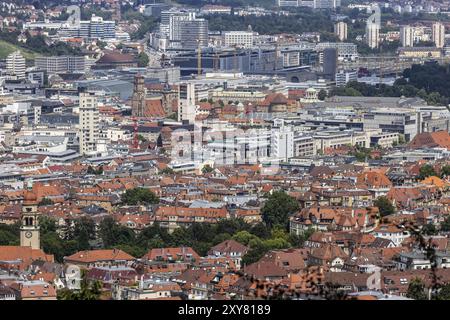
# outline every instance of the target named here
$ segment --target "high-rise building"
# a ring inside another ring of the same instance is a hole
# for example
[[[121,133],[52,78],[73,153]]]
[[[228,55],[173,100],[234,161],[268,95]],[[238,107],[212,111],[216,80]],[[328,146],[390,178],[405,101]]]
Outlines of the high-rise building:
[[[22,209],[20,232],[20,246],[30,247],[33,249],[40,249],[40,231],[39,220],[38,201],[36,193],[33,190],[32,182],[28,180],[26,187]]]
[[[188,120],[191,124],[195,121],[196,113],[196,101],[195,97],[196,97],[195,83],[191,82],[187,82],[179,84],[178,108],[178,121]]]
[[[172,46],[177,46],[186,49],[192,49],[197,48],[200,41],[200,46],[205,47],[208,45],[208,21],[201,18],[197,18],[195,12],[187,11],[177,11],[176,9],[161,11],[160,33],[168,38]]]
[[[21,53],[20,52],[19,50],[8,55],[6,61],[6,68],[9,74],[19,79],[25,79],[26,63],[25,59]]]
[[[337,49],[335,48],[325,48],[323,54],[323,71],[324,77],[334,80],[335,78],[336,71],[337,67]]]
[[[193,19],[195,20],[180,21],[180,44],[182,48],[190,49],[194,49],[198,47],[198,46],[203,47],[208,47],[208,21],[204,19]]]
[[[443,48],[445,45],[445,27],[442,23],[436,22],[438,23],[434,23],[432,27],[432,39],[434,43],[437,48]]]
[[[344,41],[347,39],[348,29],[347,23],[340,21],[341,22],[337,22],[334,27],[334,32],[339,39],[340,41]]]
[[[181,36],[180,25],[182,21],[187,21],[195,18],[195,13],[187,12],[181,12],[174,14],[170,15],[169,20],[169,40],[172,41],[179,41],[181,40]]]
[[[80,131],[79,138],[80,150],[80,154],[83,155],[95,154],[97,151],[97,144],[99,136],[99,119],[98,100],[95,92],[90,92],[84,90],[80,92],[79,99],[79,121]]]
[[[132,115],[138,117],[144,117],[145,115],[145,107],[146,103],[145,101],[146,93],[144,84],[144,80],[145,80],[143,76],[139,74],[138,73],[135,77],[134,82],[134,88],[132,98]]]
[[[414,45],[414,29],[410,26],[402,26],[400,30],[400,40],[403,47],[413,47]]]
[[[366,28],[366,40],[368,45],[371,49],[375,49],[379,47],[380,40],[380,36],[379,34],[380,30],[380,26],[379,22],[376,21],[376,19],[369,18],[367,21]]]

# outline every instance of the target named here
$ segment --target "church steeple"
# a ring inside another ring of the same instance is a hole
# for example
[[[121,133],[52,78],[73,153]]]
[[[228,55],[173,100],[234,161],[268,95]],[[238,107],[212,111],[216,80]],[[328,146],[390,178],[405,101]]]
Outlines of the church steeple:
[[[20,232],[20,246],[28,246],[34,249],[40,249],[40,238],[39,213],[37,209],[38,203],[36,194],[33,189],[33,184],[32,180],[28,180],[26,184],[26,188],[24,192],[24,199],[22,209],[22,214]]]

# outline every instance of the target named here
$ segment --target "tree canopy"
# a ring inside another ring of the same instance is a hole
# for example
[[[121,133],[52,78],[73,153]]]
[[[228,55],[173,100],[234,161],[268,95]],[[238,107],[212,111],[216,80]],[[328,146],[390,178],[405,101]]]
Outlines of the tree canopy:
[[[430,176],[437,176],[437,174],[432,165],[426,164],[419,169],[419,179],[423,180],[424,179]]]
[[[297,211],[299,207],[296,199],[290,196],[284,191],[274,191],[268,198],[263,207],[261,211],[263,219],[268,226],[280,225],[284,227],[287,227],[289,223],[289,217]]]
[[[427,300],[427,295],[425,291],[425,285],[421,279],[419,278],[414,278],[409,284],[406,296],[409,298],[416,300]]]
[[[146,205],[159,203],[159,199],[151,190],[144,188],[135,188],[133,189],[129,189],[122,195],[121,199],[123,204],[127,205],[131,205],[146,204]]]
[[[395,212],[395,208],[391,202],[388,198],[384,196],[379,196],[374,202],[374,206],[378,207],[380,214],[382,217],[396,213]]]

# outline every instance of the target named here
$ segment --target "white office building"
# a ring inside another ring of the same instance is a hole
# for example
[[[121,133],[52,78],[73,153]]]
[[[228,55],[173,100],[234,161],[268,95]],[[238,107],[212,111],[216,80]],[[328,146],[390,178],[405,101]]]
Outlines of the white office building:
[[[82,155],[91,155],[96,154],[97,150],[97,144],[99,137],[99,120],[98,99],[95,92],[90,92],[86,91],[80,93],[79,98],[79,121],[80,131],[79,135],[80,153]]]
[[[346,84],[352,81],[358,81],[358,75],[357,71],[347,71],[341,70],[337,72],[335,76],[336,86],[338,87],[342,87],[346,86]]]
[[[208,21],[204,19],[196,17],[196,13],[191,11],[179,11],[175,9],[162,11],[161,14],[160,33],[162,38],[166,37],[169,41],[170,46],[175,48],[194,49],[199,46],[204,47],[208,47]]]
[[[35,67],[41,70],[45,70],[48,74],[59,73],[81,72],[85,72],[90,69],[90,65],[87,60],[86,56],[40,56],[35,58]]]
[[[18,79],[25,79],[26,63],[25,59],[21,53],[20,52],[19,50],[8,55],[6,61],[6,69],[10,75]]]
[[[231,47],[235,46],[240,47],[248,48],[253,46],[254,37],[254,33],[251,31],[227,31],[222,33],[224,46]]]
[[[115,21],[102,20],[104,18],[92,15],[91,19],[86,21],[80,21],[79,26],[71,26],[67,25],[59,30],[58,35],[61,37],[79,37],[87,39],[98,39],[103,40],[114,39],[116,36],[116,25]]]

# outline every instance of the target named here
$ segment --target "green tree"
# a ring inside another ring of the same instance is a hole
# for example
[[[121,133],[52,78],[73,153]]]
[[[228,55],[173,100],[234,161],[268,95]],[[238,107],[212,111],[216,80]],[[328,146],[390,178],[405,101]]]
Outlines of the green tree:
[[[396,213],[395,212],[395,208],[391,202],[388,198],[384,196],[379,196],[374,202],[374,206],[378,207],[381,217],[382,217]]]
[[[425,285],[421,279],[419,278],[415,278],[413,279],[412,279],[408,287],[408,288],[406,296],[409,298],[416,300],[427,300],[427,295],[425,291]]]
[[[38,206],[45,206],[52,205],[55,203],[50,199],[45,197],[39,202]]]
[[[168,167],[165,168],[159,171],[160,174],[167,175],[171,175],[175,174],[174,170],[172,168]]]
[[[419,179],[423,180],[424,179],[430,176],[437,176],[437,174],[434,169],[432,165],[426,164],[419,169]]]
[[[88,241],[96,239],[96,229],[95,222],[91,218],[87,217],[82,217],[75,221],[73,228],[70,233],[71,233],[70,238],[78,243],[78,251],[91,249]]]
[[[321,89],[318,94],[318,99],[322,101],[324,101],[327,96],[327,92],[323,89]]]
[[[122,195],[121,200],[123,204],[127,205],[131,205],[146,204],[146,205],[159,203],[159,198],[150,190],[145,188],[141,188],[139,187],[137,188],[125,190],[127,191]]]
[[[435,226],[436,225],[431,224],[427,224],[422,227],[422,233],[425,235],[437,235],[438,231]]]
[[[250,250],[242,257],[242,261],[243,265],[248,265],[258,261],[259,260],[269,251],[269,247],[264,243],[262,241],[258,241],[254,243],[253,243]]]
[[[19,231],[20,225],[21,224],[17,223],[12,225],[0,224],[0,245],[18,245],[19,243]]]
[[[147,142],[148,141],[143,135],[139,134],[138,133],[137,137],[139,141],[143,142]]]
[[[142,52],[138,54],[138,67],[147,67],[149,63],[149,58],[147,54],[143,52]]]
[[[105,217],[99,226],[99,235],[102,240],[105,247],[110,248],[120,245],[133,245],[135,242],[135,235],[133,231],[129,228],[120,225],[111,217]]]
[[[96,175],[102,175],[104,170],[103,171],[103,166],[98,167],[97,169],[91,166],[88,166],[87,173],[87,174]]]
[[[58,291],[57,296],[57,300],[99,300],[101,295],[102,285],[100,281],[94,280],[96,281],[91,281],[87,279],[87,274],[85,270],[82,270],[82,279],[80,285],[80,290],[70,290],[66,288]]]
[[[215,227],[215,233],[218,234],[222,233],[235,234],[240,231],[248,230],[252,227],[241,218],[232,218],[230,219],[220,220]]]
[[[314,232],[314,230],[310,228],[311,229],[306,230],[303,234],[300,235],[290,234],[289,241],[294,247],[299,247],[299,248],[304,246],[305,241],[307,241]]]
[[[277,225],[280,225],[286,228],[288,227],[289,217],[297,211],[299,207],[296,199],[290,196],[283,191],[275,191],[269,196],[262,209],[262,217],[265,222],[269,227]]]
[[[209,165],[205,165],[202,169],[202,173],[204,174],[212,172],[214,169]]]
[[[259,222],[251,227],[250,232],[256,236],[262,239],[266,239],[270,237],[271,235],[271,231],[269,227],[264,223],[263,222]]]
[[[444,178],[448,176],[450,176],[450,165],[446,165],[441,168],[441,177]]]
[[[63,262],[63,257],[71,255],[79,250],[79,244],[77,240],[71,239],[62,239],[58,233],[58,229],[56,223],[56,222],[53,218],[42,216],[39,219],[41,239],[41,246],[44,252],[54,255],[56,262]]]
[[[251,240],[254,240],[259,239],[256,235],[249,233],[251,232],[245,231],[239,231],[239,232],[234,235],[233,235],[232,239],[242,244],[247,245],[248,245]]]
[[[450,300],[450,284],[448,283],[444,285],[439,289],[439,291],[437,295],[437,300]]]
[[[450,216],[448,217],[444,220],[445,221],[441,223],[440,230],[444,231],[445,232],[449,232],[450,230]]]

